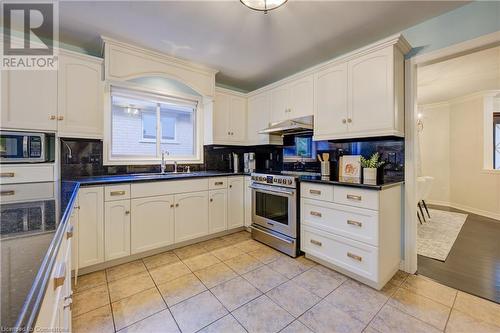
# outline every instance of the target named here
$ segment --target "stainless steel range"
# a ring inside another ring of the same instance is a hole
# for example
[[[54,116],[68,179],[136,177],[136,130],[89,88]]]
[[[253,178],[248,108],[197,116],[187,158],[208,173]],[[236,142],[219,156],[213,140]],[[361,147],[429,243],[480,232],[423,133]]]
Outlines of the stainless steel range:
[[[251,185],[252,191],[252,238],[262,242],[272,247],[293,257],[297,256],[299,250],[298,209],[298,203],[299,193],[297,178],[293,175],[274,174],[252,173],[251,176],[252,181]]]

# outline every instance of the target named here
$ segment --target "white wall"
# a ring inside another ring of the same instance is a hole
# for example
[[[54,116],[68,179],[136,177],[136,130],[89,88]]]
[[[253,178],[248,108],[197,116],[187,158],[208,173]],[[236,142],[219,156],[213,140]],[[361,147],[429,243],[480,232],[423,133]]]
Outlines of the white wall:
[[[453,207],[493,218],[500,219],[500,173],[483,171],[483,155],[484,135],[483,131],[484,97],[480,94],[474,94],[466,97],[439,104],[419,106],[423,115],[424,129],[420,138],[421,145],[422,175],[435,176],[435,182],[428,202],[439,204],[446,204]],[[491,126],[485,130],[492,130]]]
[[[423,130],[419,133],[419,137],[421,156],[421,168],[422,176],[431,176],[435,178],[432,189],[428,200],[437,203],[439,202],[446,203],[450,202],[450,107],[447,102],[432,104],[423,106],[418,109],[422,116]]]

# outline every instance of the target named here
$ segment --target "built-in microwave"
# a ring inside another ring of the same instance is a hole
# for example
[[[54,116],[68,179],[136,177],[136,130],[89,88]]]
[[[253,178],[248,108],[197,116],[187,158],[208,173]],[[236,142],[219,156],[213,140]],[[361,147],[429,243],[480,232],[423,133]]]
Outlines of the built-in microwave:
[[[43,133],[8,131],[0,131],[0,163],[34,163],[47,162],[51,160],[51,153],[54,149],[49,148],[54,144],[53,135]]]

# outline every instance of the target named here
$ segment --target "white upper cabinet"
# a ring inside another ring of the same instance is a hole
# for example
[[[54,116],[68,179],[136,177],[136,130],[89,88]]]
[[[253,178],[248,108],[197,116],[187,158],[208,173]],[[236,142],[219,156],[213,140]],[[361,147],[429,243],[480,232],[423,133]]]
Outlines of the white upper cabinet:
[[[56,131],[58,123],[57,118],[57,71],[47,70],[13,70],[11,71],[2,71],[1,100],[1,124],[2,128],[12,129]]]
[[[224,144],[244,144],[246,137],[246,97],[231,93],[226,90],[217,89],[215,95],[212,126],[213,128],[213,143]]]
[[[290,94],[290,105],[289,118],[296,118],[313,115],[313,108],[314,82],[313,75],[309,75],[305,77],[294,81],[289,84]]]
[[[309,75],[304,77],[297,79],[271,90],[271,121],[273,123],[289,119],[312,115],[313,113],[313,106],[314,84],[313,75]]]
[[[258,132],[268,127],[271,120],[270,92],[263,92],[248,98],[247,123],[247,144],[251,145],[268,144],[282,144],[282,139],[280,136],[265,134],[259,134]]]
[[[314,116],[314,137],[327,137],[332,133],[347,134],[347,63],[342,64],[335,65],[316,73],[315,77],[316,85],[316,102]]]
[[[348,58],[342,61],[334,62],[322,68],[315,76],[314,140],[321,140],[345,139],[366,137],[389,136],[404,136],[404,53],[409,50],[409,46],[403,39],[394,39],[387,42],[388,46],[365,49],[360,56],[354,53]]]
[[[102,138],[103,134],[103,97],[104,93],[102,77],[102,59],[64,53],[60,55],[59,59],[58,82],[58,131],[61,136],[78,137]]]

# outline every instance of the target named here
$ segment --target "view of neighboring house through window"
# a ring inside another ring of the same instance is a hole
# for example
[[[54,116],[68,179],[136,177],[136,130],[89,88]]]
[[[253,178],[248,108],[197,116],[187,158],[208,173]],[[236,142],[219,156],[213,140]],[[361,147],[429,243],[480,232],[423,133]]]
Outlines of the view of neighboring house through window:
[[[500,113],[494,113],[493,116],[493,129],[494,151],[494,168],[496,169],[500,169]]]
[[[138,93],[122,89],[113,89],[111,96],[112,109],[111,122],[111,159],[144,160],[156,160],[161,158],[161,154],[164,150],[170,159],[192,159],[196,158],[197,149],[196,144],[196,102],[149,94]]]

